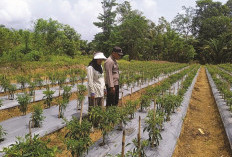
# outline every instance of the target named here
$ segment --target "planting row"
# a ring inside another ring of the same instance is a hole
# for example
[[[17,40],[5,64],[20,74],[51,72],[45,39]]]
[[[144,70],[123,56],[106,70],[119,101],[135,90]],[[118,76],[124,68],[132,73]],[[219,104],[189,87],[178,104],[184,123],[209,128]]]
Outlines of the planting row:
[[[163,73],[172,72],[176,70],[185,66],[186,65],[182,65],[178,64],[180,65],[175,65],[171,67],[162,68],[150,73],[149,75],[149,79],[148,79],[139,71],[143,71],[140,68],[129,75],[126,73],[122,73],[120,76],[120,88],[126,85],[127,85],[127,88],[131,87],[132,88],[134,87],[136,83],[141,85],[145,83],[155,79],[160,75]],[[48,85],[45,91],[45,89],[40,89],[36,90],[35,88],[29,88],[29,96],[33,97],[33,102],[35,101],[39,101],[45,99],[45,100],[50,99],[54,97],[60,96],[60,95],[63,91],[68,89],[72,87],[65,85],[60,80],[59,84],[59,88],[55,87],[51,88]],[[8,97],[0,97],[0,109],[5,109],[13,107],[20,105],[17,100],[17,95],[15,101],[15,93],[10,91]],[[71,90],[72,92],[76,92],[78,88],[77,89],[78,84],[76,85],[73,81],[73,85]],[[83,73],[81,79],[82,85],[85,77],[86,77],[85,73]],[[18,94],[21,98],[21,94]],[[49,107],[50,105],[50,101],[48,105]],[[148,74],[145,75],[148,76]]]
[[[59,110],[61,113],[61,110],[59,108],[55,107],[51,107],[51,109],[47,109],[45,110],[46,114],[43,114],[47,116],[46,117],[45,121],[48,123],[46,125],[42,126],[42,128],[38,130],[35,130],[35,133],[40,133],[41,135],[41,136],[49,132],[48,130],[50,130],[50,132],[54,131],[62,127],[64,127],[63,120],[56,120],[55,118]],[[25,117],[20,118],[21,122],[18,121],[19,118],[14,118],[4,122],[1,124],[5,124],[2,126],[7,126],[9,129],[14,130],[15,126],[21,129],[23,127],[22,131],[20,133],[19,130],[16,132],[13,131],[13,134],[7,136],[10,138],[11,136],[11,139],[6,141],[6,142],[1,145],[9,145],[14,139],[15,136],[12,135],[21,136],[23,136],[23,134],[26,134],[27,130],[27,125],[30,118],[33,114],[30,114]],[[67,109],[69,111],[64,113],[64,117],[68,119],[71,119],[72,115],[75,115],[77,110],[76,105],[78,102],[79,105],[82,100],[83,100],[83,96],[80,96],[79,95],[77,103],[76,101],[73,101],[69,103]],[[84,108],[85,113],[87,113],[87,96],[85,99],[85,103]],[[140,87],[136,87],[132,90],[135,91],[136,91],[140,89]],[[125,95],[130,93],[130,91],[124,90]],[[152,80],[151,84],[156,82]],[[145,87],[144,85],[141,87]],[[7,129],[6,129],[7,131],[9,130]],[[21,124],[22,126],[19,125]]]
[[[103,138],[96,143],[91,147],[87,156],[104,156],[110,153],[113,157],[113,155],[120,156],[120,154],[116,155],[122,147],[121,142],[117,139],[121,139],[121,132],[115,129],[109,133],[109,137],[106,139],[106,133],[110,130],[112,130],[117,123],[121,124],[123,123],[125,127],[124,129],[127,137],[127,141],[122,141],[126,145],[133,142],[134,146],[132,144],[126,147],[125,152],[127,149],[127,156],[139,156],[140,153],[144,157],[147,151],[151,154],[148,156],[154,156],[154,150],[146,149],[148,150],[143,149],[149,144],[152,148],[154,146],[158,146],[162,138],[161,133],[163,130],[164,122],[170,120],[170,114],[179,106],[183,99],[183,95],[186,91],[188,87],[192,82],[192,80],[196,74],[197,68],[195,68],[192,72],[191,69],[185,70],[180,73],[171,76],[167,79],[162,82],[161,85],[147,89],[145,93],[142,94],[139,100],[131,101],[127,102],[125,106],[117,109],[112,109],[115,111],[107,110],[102,110],[101,108],[97,107],[90,112],[90,119],[93,124],[98,123],[98,127],[102,132]],[[191,71],[191,74],[186,77],[185,81],[181,84],[182,88],[179,89],[178,95],[174,95],[170,94],[169,90],[172,84],[173,84],[185,76],[185,75]],[[138,127],[138,120],[140,115],[142,119],[141,122],[143,133],[141,136],[142,140],[138,139],[137,135]],[[154,104],[155,104],[155,111],[151,106],[152,100],[156,100]],[[150,110],[147,115],[146,110],[150,108]],[[112,116],[113,112],[118,113],[114,116]],[[108,143],[104,147],[100,146]],[[140,111],[136,112],[138,107]],[[105,118],[108,121],[104,121]]]
[[[69,122],[68,123],[68,127],[70,130],[70,131],[67,135],[67,140],[66,142],[67,146],[72,153],[73,154],[75,154],[77,150],[79,153],[84,152],[83,149],[86,149],[86,145],[87,146],[90,144],[88,136],[87,137],[90,127],[91,129],[91,124],[89,124],[89,122],[84,121],[80,124],[79,120],[75,119],[74,119]],[[114,124],[116,124],[116,120],[118,123],[121,118],[121,120],[126,116],[122,116],[125,114],[120,114],[118,113],[123,113],[126,111],[132,111],[132,108],[135,108],[134,101],[130,102],[127,102],[127,105],[126,105],[128,108],[126,110],[121,108],[115,108],[113,107],[106,110],[102,110],[101,108],[96,108],[92,110],[91,110],[90,114],[91,116],[92,114],[91,119],[96,122],[95,120],[100,121],[102,121],[98,119],[99,116],[103,116],[108,117],[108,121],[107,119],[104,119],[103,123],[107,123],[106,125],[104,124],[100,124],[98,125],[102,125],[97,127],[104,128],[104,126],[107,131],[109,129],[112,127],[111,123]],[[73,152],[73,146],[78,146],[78,148],[76,148]],[[177,78],[175,79],[181,78],[181,76],[177,77],[176,75],[175,77],[171,79]],[[169,83],[165,83],[163,91],[166,91],[165,85]],[[75,134],[77,133],[81,133],[81,135],[79,134]],[[30,141],[29,138],[28,136],[28,141]],[[183,76],[185,74],[182,74],[182,78]],[[172,83],[172,81],[168,82],[171,83]],[[110,122],[110,125],[107,124]],[[84,143],[87,142],[87,145]],[[187,71],[185,70],[184,70],[185,72]],[[104,132],[106,133],[108,131]],[[10,152],[9,149],[8,152]],[[133,106],[131,107],[128,106]],[[96,114],[96,118],[95,116]]]
[[[221,118],[227,135],[228,140],[230,144],[231,150],[232,148],[232,130],[231,132],[232,124],[232,97],[231,82],[228,80],[226,75],[219,70],[214,66],[207,66],[207,75],[211,86],[212,92],[214,96],[220,115]]]

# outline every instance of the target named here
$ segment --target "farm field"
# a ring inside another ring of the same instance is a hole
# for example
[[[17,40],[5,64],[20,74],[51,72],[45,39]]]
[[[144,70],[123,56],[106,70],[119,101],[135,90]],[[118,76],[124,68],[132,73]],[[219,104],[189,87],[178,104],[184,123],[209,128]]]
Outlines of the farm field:
[[[197,150],[200,141],[205,145],[209,146],[209,152],[215,154],[209,142],[206,138],[211,139],[214,146],[213,148],[219,155],[230,156],[230,142],[227,135],[224,130],[224,126],[214,102],[214,96],[211,92],[211,88],[207,79],[206,68],[214,79],[222,80],[228,93],[232,92],[228,84],[230,77],[225,77],[230,75],[230,71],[222,67],[222,65],[216,66],[209,65],[205,67],[194,65],[172,63],[152,62],[131,62],[120,61],[121,72],[120,85],[121,89],[120,96],[121,99],[119,108],[112,108],[110,112],[117,112],[118,114],[113,117],[108,117],[110,128],[95,126],[94,132],[89,132],[88,135],[92,142],[88,144],[89,150],[86,156],[104,156],[109,155],[114,156],[121,153],[121,146],[122,131],[116,129],[121,122],[126,133],[126,144],[136,140],[140,130],[140,137],[144,145],[143,152],[149,156],[171,156],[174,152],[174,156],[186,155],[189,152],[195,154],[205,154],[205,149]],[[86,86],[84,73],[80,70],[77,70],[76,79],[71,73],[63,75],[63,85],[59,85],[59,77],[55,82],[47,76],[41,77],[41,79],[46,78],[41,85],[41,89],[34,89],[35,93],[34,103],[32,94],[28,107],[34,104],[41,104],[42,116],[44,116],[44,120],[40,122],[42,126],[30,129],[32,136],[40,135],[42,142],[51,139],[51,142],[47,146],[51,148],[56,147],[62,152],[56,152],[56,156],[71,156],[70,151],[67,146],[65,135],[72,130],[69,121],[76,123],[73,116],[79,119],[82,114],[84,123],[87,119],[89,124],[93,123],[96,119],[88,119],[87,114],[98,116],[100,110],[96,107],[96,111],[88,113],[88,104],[87,95],[83,100],[83,108],[79,107],[78,92],[81,85]],[[9,100],[9,92],[2,90],[1,100],[2,104],[0,112],[5,113],[5,118],[9,113],[10,117],[1,120],[0,124],[6,133],[4,140],[0,144],[1,149],[10,145],[17,141],[16,137],[19,136],[23,137],[29,133],[29,122],[32,117],[34,109],[28,110],[25,114],[20,110],[20,104],[17,99],[20,95],[24,95],[22,91],[29,91],[30,87],[30,83],[37,79],[30,78],[29,83],[25,82],[25,88],[22,88],[20,82],[7,81],[21,88],[13,99]],[[70,87],[69,93],[70,93],[69,101],[62,114],[66,121],[59,117],[59,101],[63,99],[66,87]],[[51,107],[47,107],[46,91],[54,91],[51,102]],[[125,153],[135,153],[136,146],[132,144],[125,148]],[[189,147],[182,149],[183,142],[186,142],[187,137],[192,138],[188,140]],[[194,141],[199,135],[196,150],[190,144],[194,145]],[[200,115],[199,108],[194,104],[198,104],[204,112]],[[209,112],[213,112],[209,116],[216,115],[208,118],[204,116]],[[99,146],[102,142],[104,136],[105,146]],[[11,112],[18,110],[16,115],[11,115]],[[223,99],[229,98],[229,96],[222,94]],[[205,136],[201,135],[199,128],[204,132]],[[176,130],[174,136],[169,136],[172,134],[172,130]],[[141,116],[141,124],[140,129],[138,123]],[[202,125],[198,123],[194,126],[194,121],[203,123]],[[154,129],[154,132],[147,130],[147,128]],[[197,114],[191,119],[189,115]],[[210,137],[218,137],[213,141]],[[199,120],[205,118],[205,122]],[[189,121],[192,122],[189,129]],[[207,91],[203,90],[206,85]],[[230,110],[230,103],[227,108]],[[187,110],[187,117],[184,118]],[[105,121],[98,121],[104,124]],[[178,134],[181,135],[178,141]],[[213,134],[218,132],[218,136]],[[192,149],[187,152],[187,148]],[[210,104],[205,107],[204,104]],[[13,131],[17,128],[17,132]],[[186,135],[186,132],[191,135]],[[202,103],[195,103],[197,101]],[[10,104],[16,104],[11,106]]]
[[[135,0],[131,1],[117,0],[51,0],[47,1],[35,0],[0,0],[0,157],[232,157],[232,0],[191,0],[178,2],[167,0]],[[109,102],[116,105],[109,106]]]

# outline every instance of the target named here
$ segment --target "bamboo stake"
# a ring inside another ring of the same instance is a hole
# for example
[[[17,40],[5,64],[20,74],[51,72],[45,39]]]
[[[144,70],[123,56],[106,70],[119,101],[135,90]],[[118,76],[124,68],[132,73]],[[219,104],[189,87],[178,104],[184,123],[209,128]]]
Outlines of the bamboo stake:
[[[138,133],[138,145],[139,153],[139,157],[141,157],[141,146],[140,139],[141,131],[140,133],[141,123],[141,117],[139,115],[139,123],[138,130],[139,128]]]
[[[83,106],[83,104],[84,100],[83,102],[82,100],[81,105],[80,118],[80,125],[82,121]]]
[[[30,140],[30,144],[32,141],[32,137],[31,124],[32,120],[29,120],[29,130]]]
[[[132,99],[132,86],[131,89],[130,100]]]
[[[155,119],[156,115],[156,99],[154,99],[154,106],[153,113],[154,111],[153,116],[153,121],[155,121],[156,117]],[[152,143],[151,147],[153,148],[154,146],[154,136],[152,139]],[[155,126],[154,125],[154,127],[155,127]]]
[[[121,157],[124,157],[125,147],[125,130],[123,130],[122,143],[122,148]]]
[[[121,106],[123,106],[123,92],[122,90],[121,102]]]

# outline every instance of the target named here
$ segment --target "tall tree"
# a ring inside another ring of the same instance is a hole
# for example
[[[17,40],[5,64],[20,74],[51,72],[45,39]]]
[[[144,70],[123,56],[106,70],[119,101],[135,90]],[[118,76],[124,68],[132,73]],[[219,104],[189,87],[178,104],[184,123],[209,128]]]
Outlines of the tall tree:
[[[95,37],[94,41],[96,46],[96,50],[104,52],[107,56],[108,55],[110,54],[109,50],[110,52],[111,47],[109,47],[108,41],[110,38],[111,33],[113,28],[114,28],[115,24],[116,11],[113,11],[113,7],[114,7],[117,5],[116,0],[103,0],[102,2],[103,14],[100,13],[99,17],[98,15],[98,20],[99,18],[100,22],[94,22],[94,25],[102,29],[102,32],[99,33],[95,35]]]

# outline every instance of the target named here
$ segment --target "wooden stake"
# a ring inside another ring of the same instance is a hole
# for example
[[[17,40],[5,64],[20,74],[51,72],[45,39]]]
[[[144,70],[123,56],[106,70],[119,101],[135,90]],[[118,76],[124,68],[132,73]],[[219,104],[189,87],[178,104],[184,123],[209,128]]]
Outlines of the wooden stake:
[[[153,116],[153,121],[155,121],[156,117],[156,99],[154,99],[154,103]],[[154,137],[152,137],[152,142],[151,146],[153,149],[154,145]],[[154,127],[155,127],[155,126],[154,125]]]
[[[123,106],[123,92],[122,90],[121,102],[121,106]]]
[[[85,101],[82,101],[81,105],[80,118],[80,125],[82,121],[83,106],[83,102]]]
[[[122,143],[122,148],[121,157],[124,157],[125,145],[125,130],[123,130]]]
[[[130,99],[131,101],[132,93],[132,86],[131,89]]]
[[[31,124],[32,120],[29,120],[29,132],[30,138],[30,142],[32,142],[32,137]]]
[[[140,130],[141,126],[141,117],[139,115],[139,123],[138,130],[139,128],[138,133],[138,145],[139,153],[139,157],[141,157],[141,147],[140,140],[141,134]]]

